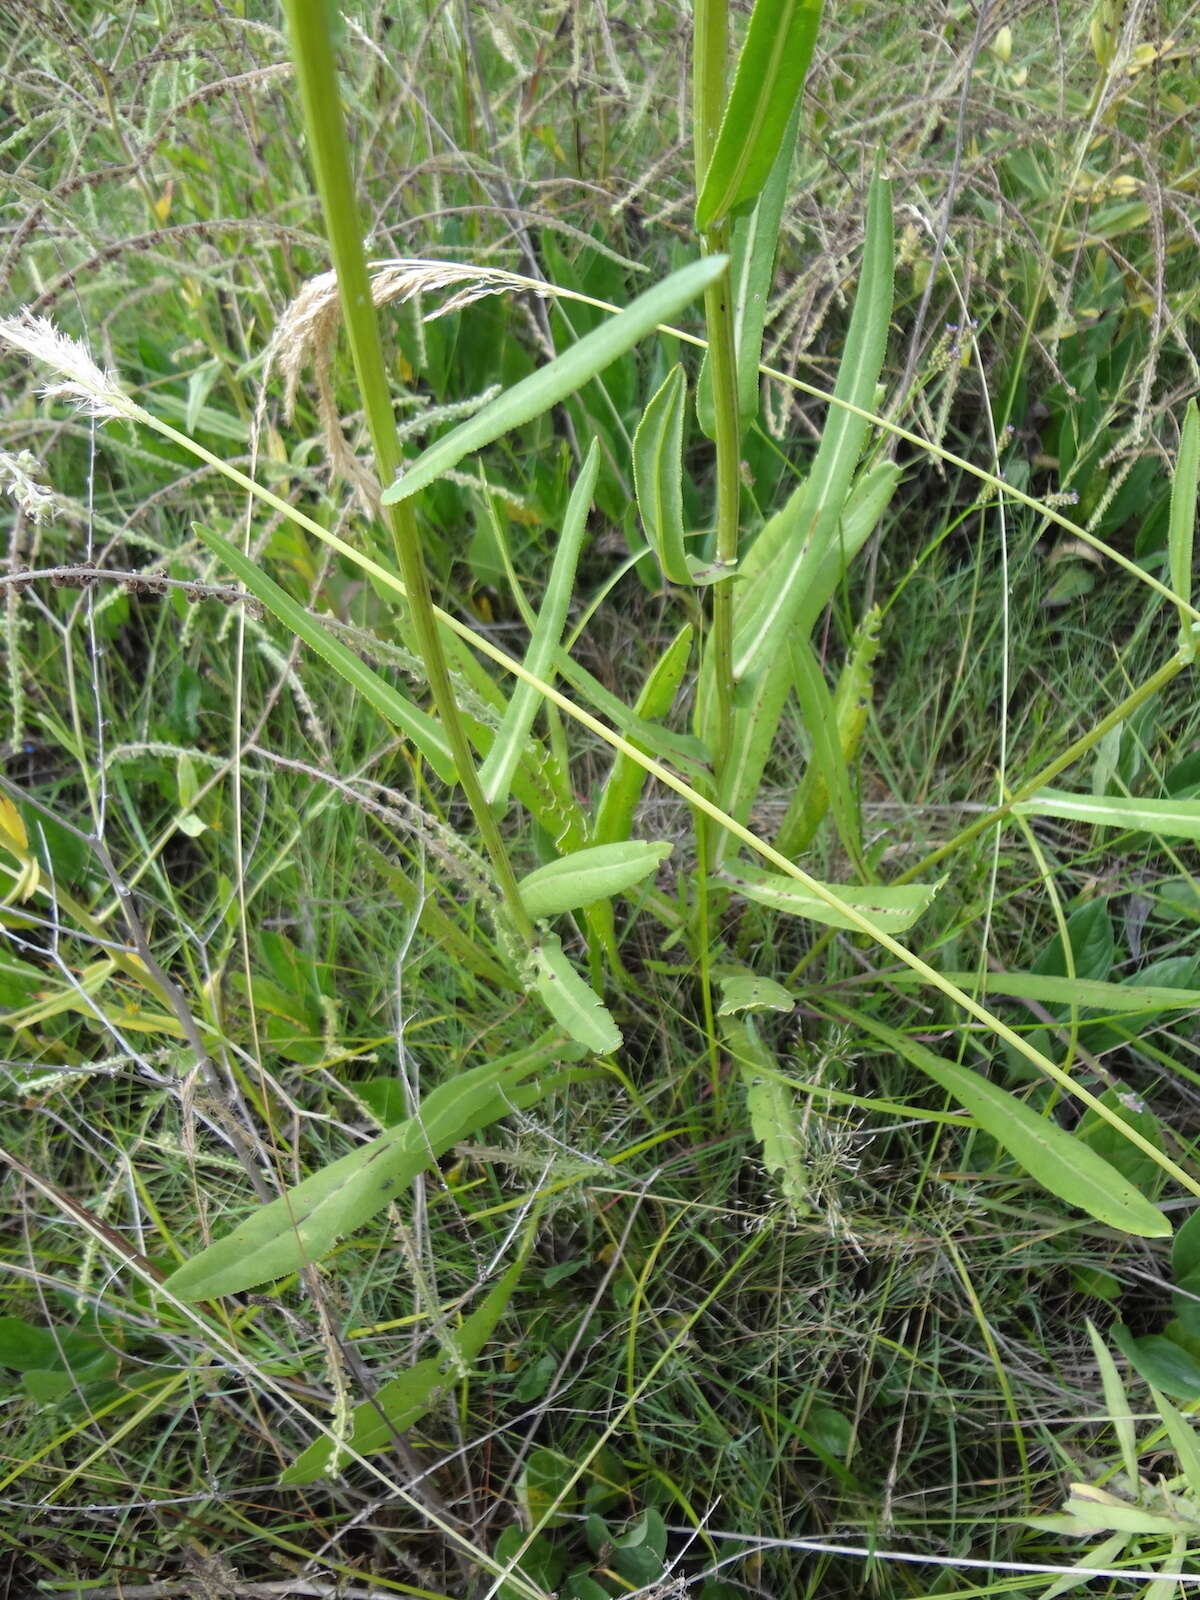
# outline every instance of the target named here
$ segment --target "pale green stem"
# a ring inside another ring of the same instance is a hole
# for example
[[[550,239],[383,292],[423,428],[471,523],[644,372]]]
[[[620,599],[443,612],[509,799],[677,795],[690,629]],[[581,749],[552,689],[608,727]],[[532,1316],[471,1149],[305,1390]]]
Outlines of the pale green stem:
[[[391,483],[402,463],[359,220],[336,75],[334,42],[329,25],[331,9],[323,0],[286,0],[286,9],[308,140],[339,287],[343,316],[381,482]],[[415,640],[427,675],[434,703],[451,749],[460,784],[491,862],[510,918],[527,946],[535,943],[536,933],[521,901],[517,882],[500,829],[484,798],[438,634],[412,503],[403,502],[383,510],[408,598]]]

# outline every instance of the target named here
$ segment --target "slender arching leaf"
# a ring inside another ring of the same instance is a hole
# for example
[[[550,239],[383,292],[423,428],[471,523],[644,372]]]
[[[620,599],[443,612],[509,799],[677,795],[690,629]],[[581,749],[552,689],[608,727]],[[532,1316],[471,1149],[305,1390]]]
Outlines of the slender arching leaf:
[[[635,839],[587,847],[564,856],[530,873],[519,882],[520,895],[530,917],[535,920],[582,908],[631,888],[648,876],[671,854],[672,845]]]
[[[237,548],[214,531],[196,522],[192,530],[263,605],[333,667],[383,718],[413,742],[443,782],[455,782],[456,771],[448,741],[439,723],[423,712],[318,623],[307,611]]]
[[[596,806],[593,827],[593,838],[597,844],[611,843],[628,837],[639,799],[647,778],[646,770],[624,753],[617,753]],[[689,661],[693,636],[693,627],[686,623],[667,647],[648,676],[636,703],[635,712],[643,719],[665,716],[671,709]],[[647,729],[652,738],[657,730]]]
[[[598,442],[593,441],[568,503],[541,609],[527,648],[524,664],[532,675],[553,682],[555,656],[564,629],[574,585],[576,566],[586,533],[587,521],[600,461]],[[516,682],[501,727],[478,774],[485,797],[491,805],[500,806],[506,802],[514,771],[519,763],[541,702],[538,692],[525,681]]]
[[[1048,788],[1039,791],[1029,799],[1014,804],[1012,810],[1016,815],[1050,817],[1083,823],[1092,826],[1107,826],[1164,836],[1200,840],[1200,799],[1139,799],[1116,794],[1095,795],[1077,794]]]
[[[814,560],[821,561],[836,540],[837,530],[870,425],[869,419],[831,404],[815,461],[802,491],[786,508],[786,543],[769,577],[737,608],[733,666],[735,678],[747,676],[758,663],[777,654],[794,628],[806,594],[804,575]],[[834,391],[837,398],[865,412],[871,409],[885,354],[892,306],[893,268],[893,239],[890,184],[876,175],[870,186],[865,245],[858,289]]]
[[[290,1273],[324,1255],[339,1238],[357,1228],[398,1197],[413,1178],[453,1144],[548,1092],[547,1080],[523,1088],[524,1080],[549,1067],[563,1055],[563,1041],[555,1036],[517,1054],[462,1072],[442,1083],[425,1097],[416,1115],[319,1170],[274,1201],[254,1211],[225,1236],[177,1269],[166,1281],[165,1288],[181,1300],[196,1301],[241,1292]]]
[[[1170,504],[1168,541],[1172,589],[1185,606],[1190,603],[1192,591],[1192,559],[1197,502],[1197,481],[1200,470],[1200,412],[1193,397],[1188,403],[1174,472]],[[1186,611],[1180,611],[1181,632],[1185,640],[1192,639],[1192,627]]]
[[[684,542],[682,483],[682,449],[687,387],[683,366],[677,363],[647,404],[633,438],[633,466],[635,489],[643,527],[665,577],[671,582],[684,585],[691,582]]]
[[[698,296],[727,269],[727,256],[714,255],[689,264],[633,301],[631,305],[575,343],[555,359],[516,384],[423,452],[402,476],[384,490],[383,503],[395,504],[426,488],[466,456],[543,413],[572,394]]]
[[[778,155],[810,65],[821,15],[821,0],[756,0],[722,121],[697,204],[696,225],[701,232],[718,223],[732,211],[752,202],[761,190]]]
[[[853,1013],[856,1024],[883,1041],[945,1089],[1026,1172],[1046,1190],[1112,1228],[1141,1237],[1165,1237],[1171,1234],[1171,1224],[1151,1201],[1093,1149],[1051,1119],[1034,1111],[1021,1099],[974,1072],[938,1056],[917,1041],[860,1012]]]
[[[536,988],[551,1015],[576,1042],[597,1054],[610,1054],[621,1046],[622,1035],[600,998],[576,971],[563,951],[561,942],[555,934],[543,933],[533,955]]]

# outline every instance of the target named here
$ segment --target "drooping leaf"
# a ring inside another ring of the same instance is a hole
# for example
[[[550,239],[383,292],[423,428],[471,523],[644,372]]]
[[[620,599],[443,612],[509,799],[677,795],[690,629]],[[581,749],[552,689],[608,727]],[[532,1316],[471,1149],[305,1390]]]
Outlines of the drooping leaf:
[[[714,255],[689,264],[633,301],[630,306],[568,348],[562,354],[510,388],[426,450],[382,494],[384,505],[397,504],[430,485],[465,457],[537,417],[573,393],[705,291],[727,268],[727,256]]]
[[[1049,1118],[1039,1114],[1017,1096],[968,1069],[934,1054],[919,1042],[861,1012],[854,1013],[857,1025],[886,1043],[946,1090],[1024,1171],[1051,1194],[1109,1226],[1140,1237],[1169,1237],[1171,1224],[1149,1200],[1089,1146]]]
[[[600,460],[598,443],[593,440],[568,503],[557,543],[549,581],[524,660],[525,669],[544,681],[554,681],[555,661],[573,592],[577,561],[582,548]],[[520,762],[541,701],[538,691],[521,679],[514,686],[501,726],[478,775],[487,802],[498,808],[506,802],[515,769]]]
[[[389,723],[413,742],[440,778],[449,784],[455,781],[456,771],[449,744],[439,722],[423,712],[316,621],[310,614],[235,546],[204,525],[193,523],[193,531],[262,604],[298,637],[313,649]]]
[[[800,916],[833,927],[856,929],[857,925],[843,912],[808,890],[794,878],[766,870],[749,863],[739,863],[736,869],[728,869],[715,883],[731,887],[746,898],[786,914]],[[889,933],[901,932],[913,925],[928,908],[941,886],[941,881],[933,885],[864,886],[823,884],[830,893]]]
[[[821,15],[821,0],[756,0],[722,120],[697,203],[696,224],[698,231],[709,229],[737,209],[753,202],[763,187],[782,146],[811,61]]]
[[[576,910],[630,889],[652,873],[672,852],[670,843],[635,840],[626,840],[613,843],[588,847],[555,860],[525,876],[518,885],[523,903],[530,917],[535,920]]]
[[[622,1036],[602,1000],[577,972],[567,957],[557,936],[550,933],[543,933],[533,955],[536,988],[551,1015],[573,1040],[596,1054],[610,1055],[621,1046]]]
[[[181,1300],[196,1301],[237,1293],[289,1274],[324,1255],[338,1239],[363,1224],[397,1198],[416,1175],[459,1140],[502,1118],[513,1106],[532,1103],[554,1087],[553,1074],[531,1086],[524,1083],[532,1074],[546,1071],[562,1054],[562,1042],[555,1036],[517,1054],[461,1072],[427,1094],[417,1114],[314,1173],[274,1201],[254,1211],[227,1234],[172,1273],[164,1287]]]

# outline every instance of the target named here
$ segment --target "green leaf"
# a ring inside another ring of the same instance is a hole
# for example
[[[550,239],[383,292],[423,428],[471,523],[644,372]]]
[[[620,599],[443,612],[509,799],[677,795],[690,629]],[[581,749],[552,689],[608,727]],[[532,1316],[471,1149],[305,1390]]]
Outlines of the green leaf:
[[[643,526],[666,580],[678,584],[690,584],[691,576],[684,541],[682,478],[682,448],[687,386],[683,366],[677,363],[646,406],[633,438],[633,467],[635,490]]]
[[[971,1071],[934,1054],[918,1042],[864,1014],[855,1013],[857,1024],[889,1045],[946,1090],[1017,1163],[1047,1191],[1112,1228],[1141,1237],[1169,1237],[1171,1224],[1150,1201],[1087,1145],[1046,1116],[1041,1116],[1015,1095]]]
[[[1195,1274],[1200,1274],[1200,1207],[1196,1207],[1181,1226],[1173,1243],[1171,1263],[1173,1279],[1178,1282]]]
[[[1178,1411],[1168,1400],[1151,1385],[1152,1398],[1167,1429],[1182,1473],[1193,1496],[1200,1502],[1200,1444],[1191,1420]]]
[[[814,563],[821,564],[836,544],[839,523],[870,426],[869,419],[831,403],[818,451],[806,483],[785,509],[786,548],[738,615],[734,644],[734,676],[745,678],[758,664],[779,654],[794,631],[808,636],[797,620],[804,614],[808,585],[804,580]],[[872,408],[885,353],[892,306],[893,240],[890,185],[877,175],[871,182],[865,245],[860,280],[835,387],[835,398],[866,412]]]
[[[530,917],[535,920],[576,910],[628,890],[648,876],[670,855],[673,848],[670,844],[636,840],[626,840],[575,851],[531,872],[518,885],[523,903]]]
[[[446,784],[456,781],[456,770],[449,744],[439,723],[412,703],[340,641],[325,630],[308,612],[231,543],[197,522],[192,524],[193,531],[261,603],[298,637],[310,646],[388,722],[414,743],[436,773]]]
[[[1066,1514],[1091,1530],[1098,1532],[1118,1531],[1128,1535],[1178,1532],[1179,1518],[1155,1512],[1119,1499],[1106,1491],[1077,1483],[1074,1487],[1065,1507]]]
[[[647,778],[646,769],[623,753],[617,753],[596,806],[592,832],[596,844],[615,842],[629,836],[638,802]],[[688,623],[675,636],[649,674],[636,703],[635,711],[642,720],[664,716],[670,711],[690,658],[694,629]],[[654,748],[632,737],[631,742],[645,754]]]
[[[556,656],[572,599],[577,562],[584,540],[600,459],[598,444],[594,439],[568,502],[544,599],[524,657],[524,666],[534,676],[553,683]],[[525,681],[516,682],[499,731],[478,773],[487,803],[500,808],[507,801],[513,774],[521,759],[542,699],[538,691]]]
[[[697,203],[696,226],[699,232],[713,227],[731,212],[752,202],[762,189],[779,154],[810,64],[821,16],[821,0],[756,0],[717,138]]]
[[[536,988],[551,1015],[575,1041],[596,1054],[607,1055],[618,1049],[622,1042],[621,1033],[600,998],[575,970],[566,956],[556,935],[544,933],[533,953]]]
[[[1069,1006],[1073,1003],[1082,1009],[1132,1017],[1136,1021],[1164,1011],[1179,1009],[1189,1010],[1200,1006],[1200,990],[1138,984],[1136,975],[1120,983],[1029,972],[989,972],[986,979],[988,994],[1035,1000],[1047,1005]],[[978,980],[978,974],[966,971],[948,971],[944,975],[950,983],[970,989]]]
[[[736,892],[753,901],[789,915],[801,916],[829,926],[857,930],[857,925],[837,909],[808,891],[793,878],[745,862],[712,881],[719,886],[732,886]],[[878,927],[889,933],[901,932],[913,925],[928,908],[945,879],[933,885],[857,886],[834,884],[822,885],[845,905],[872,919]]]
[[[341,1237],[360,1226],[398,1197],[411,1180],[457,1141],[504,1117],[516,1105],[533,1103],[553,1087],[553,1077],[523,1089],[519,1087],[527,1077],[550,1066],[561,1053],[561,1040],[548,1037],[529,1049],[455,1075],[426,1095],[417,1114],[316,1172],[276,1200],[251,1213],[229,1233],[169,1275],[165,1288],[180,1299],[194,1301],[242,1292],[295,1271],[325,1254]]]
[[[767,304],[773,280],[780,225],[792,167],[800,109],[797,101],[773,168],[752,211],[735,222],[731,241],[730,292],[740,425],[745,432],[752,425],[759,408],[759,369]],[[701,429],[711,438],[716,437],[710,360],[706,351],[697,387],[696,406]]]
[[[793,1091],[781,1075],[776,1062],[749,1022],[727,1021],[723,1026],[727,1043],[738,1065],[746,1095],[747,1112],[753,1134],[762,1147],[764,1167],[777,1183],[780,1194],[795,1216],[808,1215],[812,1209],[809,1199],[810,1183],[804,1142]]]
[[[771,1011],[789,1013],[794,1010],[796,1001],[791,992],[770,978],[747,973],[729,976],[720,980],[722,999],[718,1011],[718,1016],[729,1016],[744,1012]]]
[[[1197,500],[1197,482],[1200,471],[1200,415],[1194,397],[1187,405],[1173,479],[1169,513],[1168,540],[1172,589],[1182,603],[1190,604],[1192,592],[1192,559]],[[1190,616],[1180,607],[1181,643],[1193,645],[1193,629]]]
[[[1132,1483],[1137,1483],[1139,1479],[1137,1443],[1133,1415],[1125,1388],[1109,1350],[1094,1325],[1088,1320],[1087,1329],[1101,1377],[1107,1418],[1113,1424],[1126,1474]]]
[[[514,1569],[543,1592],[552,1593],[558,1588],[565,1564],[565,1558],[559,1547],[539,1534],[530,1538],[519,1525],[512,1524],[503,1531],[497,1540],[493,1552],[494,1559],[501,1566]],[[497,1600],[527,1600],[527,1591],[505,1581],[496,1592]]]
[[[422,1360],[382,1385],[371,1397],[354,1408],[346,1443],[361,1456],[387,1449],[426,1414],[446,1390],[475,1362],[503,1314],[519,1281],[532,1241],[532,1235],[525,1248],[477,1308],[449,1338],[450,1349],[440,1357]],[[323,1475],[339,1447],[335,1440],[323,1436],[308,1447],[282,1475],[279,1483],[286,1486],[311,1483]]]
[[[1135,1338],[1124,1324],[1115,1324],[1110,1331],[1112,1341],[1144,1380],[1155,1388],[1183,1400],[1200,1400],[1200,1363],[1178,1343],[1162,1334]]]
[[[1083,795],[1046,788],[1027,800],[1016,803],[1012,808],[1015,815],[1051,817],[1096,826],[1109,826],[1145,832],[1164,837],[1200,839],[1200,800],[1172,799],[1137,799],[1119,795]]]
[[[386,488],[381,499],[385,505],[397,504],[430,485],[465,457],[542,414],[572,394],[707,289],[727,269],[728,257],[715,255],[687,265],[638,298],[623,311],[582,338],[554,360],[516,384],[424,451],[400,478]]]
[[[516,1488],[518,1502],[529,1524],[541,1530],[561,1526],[575,1506],[576,1492],[573,1486],[574,1466],[566,1457],[550,1449],[538,1448],[530,1453]]]

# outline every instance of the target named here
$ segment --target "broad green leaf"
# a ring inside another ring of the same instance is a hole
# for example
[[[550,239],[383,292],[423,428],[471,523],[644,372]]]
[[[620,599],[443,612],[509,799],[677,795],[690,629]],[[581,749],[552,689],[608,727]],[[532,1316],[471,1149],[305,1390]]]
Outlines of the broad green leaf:
[[[758,413],[760,388],[759,371],[767,304],[773,280],[780,225],[792,167],[800,109],[798,100],[773,168],[752,211],[736,220],[731,239],[730,293],[740,421],[743,431],[749,428]],[[716,437],[712,395],[711,365],[706,352],[697,385],[696,408],[701,429],[711,438]]]
[[[780,562],[757,593],[755,602],[742,610],[734,635],[734,677],[743,678],[760,662],[778,653],[799,623],[808,587],[803,580],[813,561],[821,562],[836,542],[839,523],[870,426],[868,418],[830,404],[818,452],[798,504],[791,506],[787,524],[788,539]],[[859,284],[834,393],[836,398],[863,411],[871,411],[885,353],[892,306],[893,242],[890,184],[878,176],[871,181],[865,246]]]
[[[600,460],[598,444],[594,439],[568,502],[544,598],[525,656],[524,665],[532,675],[552,683],[555,659],[565,624],[573,591],[577,563],[584,539]],[[541,701],[540,693],[521,679],[515,685],[500,728],[478,775],[488,804],[501,808],[506,802],[515,769],[520,762]]]
[[[737,1063],[746,1095],[746,1104],[752,1132],[762,1148],[764,1167],[777,1184],[780,1194],[794,1215],[810,1214],[810,1181],[806,1160],[806,1149],[793,1090],[780,1075],[777,1064],[751,1023],[727,1020],[723,1025],[727,1045]]]
[[[576,971],[563,951],[561,942],[556,935],[544,933],[533,953],[536,988],[551,1015],[576,1042],[596,1054],[607,1055],[618,1049],[622,1042],[621,1033],[600,998]]]
[[[501,1534],[494,1546],[493,1557],[498,1565],[517,1572],[548,1595],[558,1590],[565,1566],[565,1555],[561,1547],[538,1534],[531,1539],[518,1524],[510,1524]],[[496,1591],[496,1600],[526,1600],[527,1590],[505,1581]]]
[[[608,844],[591,846],[562,857],[528,874],[518,885],[523,903],[530,917],[535,920],[576,910],[628,890],[648,876],[672,853],[671,844],[636,840],[626,840]]]
[[[796,1000],[792,993],[771,978],[746,973],[728,976],[720,979],[721,1002],[717,1011],[720,1016],[730,1016],[744,1012],[771,1011],[789,1013],[795,1009]]]
[[[1090,1319],[1087,1328],[1094,1355],[1101,1377],[1107,1418],[1113,1424],[1126,1474],[1132,1483],[1138,1482],[1138,1455],[1133,1415],[1125,1388],[1109,1350]]]
[[[454,783],[456,771],[449,744],[439,723],[412,703],[327,630],[235,546],[204,525],[192,523],[193,531],[257,599],[297,636],[310,646],[388,722],[413,742],[443,782]]]
[[[646,769],[623,753],[617,753],[596,806],[592,836],[597,844],[616,842],[629,836],[637,806],[647,777]],[[693,637],[693,627],[688,623],[676,634],[646,679],[635,706],[638,718],[647,719],[666,716],[674,704],[675,696],[688,665]],[[657,755],[659,750],[627,735],[644,754],[651,750]]]
[[[1110,1331],[1111,1340],[1143,1379],[1155,1388],[1182,1400],[1200,1400],[1200,1362],[1176,1341],[1164,1335],[1134,1336],[1124,1324],[1114,1324]]]
[[[430,485],[465,457],[542,414],[572,394],[663,323],[669,320],[714,283],[727,268],[728,257],[716,254],[684,267],[638,298],[608,322],[589,333],[548,364],[517,383],[423,452],[399,478],[384,490],[383,504],[397,504]]]
[[[452,1349],[438,1358],[426,1358],[382,1385],[372,1397],[354,1408],[346,1443],[360,1456],[386,1449],[423,1417],[446,1389],[454,1385],[460,1375],[475,1362],[496,1327],[518,1283],[528,1252],[527,1247],[489,1292],[481,1304],[448,1339]],[[309,1446],[281,1476],[280,1483],[286,1486],[311,1483],[324,1474],[338,1447],[333,1439],[322,1437]]]
[[[1170,1223],[1145,1196],[1086,1144],[1052,1120],[1035,1112],[1023,1100],[970,1070],[941,1058],[913,1039],[862,1013],[854,1014],[858,1025],[884,1042],[934,1080],[971,1114],[980,1127],[1047,1191],[1112,1228],[1140,1237],[1168,1237],[1171,1233]]]
[[[1172,1247],[1171,1265],[1173,1278],[1178,1282],[1195,1274],[1200,1274],[1200,1207],[1196,1207],[1179,1229]]]
[[[313,1174],[274,1201],[254,1211],[226,1235],[171,1274],[164,1287],[180,1299],[194,1301],[238,1293],[289,1274],[324,1255],[340,1238],[360,1226],[398,1197],[415,1176],[459,1140],[504,1117],[513,1106],[532,1103],[549,1091],[549,1080],[522,1089],[523,1080],[550,1067],[562,1053],[561,1041],[550,1037],[527,1050],[455,1075],[426,1095],[417,1114]]]
[[[1072,793],[1046,788],[1027,800],[1015,803],[1011,810],[1017,815],[1050,817],[1096,826],[1108,826],[1145,832],[1164,837],[1200,839],[1200,799],[1138,799],[1115,794],[1097,796]]]
[[[730,887],[746,898],[786,914],[800,916],[829,926],[852,929],[857,926],[835,908],[807,890],[794,879],[747,863],[741,863],[713,881],[719,886]],[[822,885],[843,903],[871,919],[887,933],[901,932],[913,925],[930,906],[944,879],[933,885],[865,886],[833,884]]]
[[[666,580],[678,584],[690,584],[691,576],[684,541],[682,481],[682,446],[687,387],[684,369],[678,362],[647,404],[633,438],[633,467],[635,490],[643,527]]]
[[[711,228],[733,211],[752,202],[761,191],[778,156],[802,90],[813,53],[821,15],[821,0],[756,0],[722,120],[697,203],[696,226],[699,232]]]
[[[538,1447],[530,1453],[516,1487],[517,1500],[529,1525],[542,1530],[561,1526],[575,1508],[576,1498],[574,1462],[553,1450]]]
[[[1192,560],[1197,500],[1197,481],[1200,470],[1200,413],[1194,398],[1188,401],[1173,479],[1169,515],[1168,536],[1171,582],[1175,594],[1185,605],[1190,603],[1192,591]],[[1187,644],[1193,642],[1193,628],[1187,612],[1180,609],[1181,640]]]

